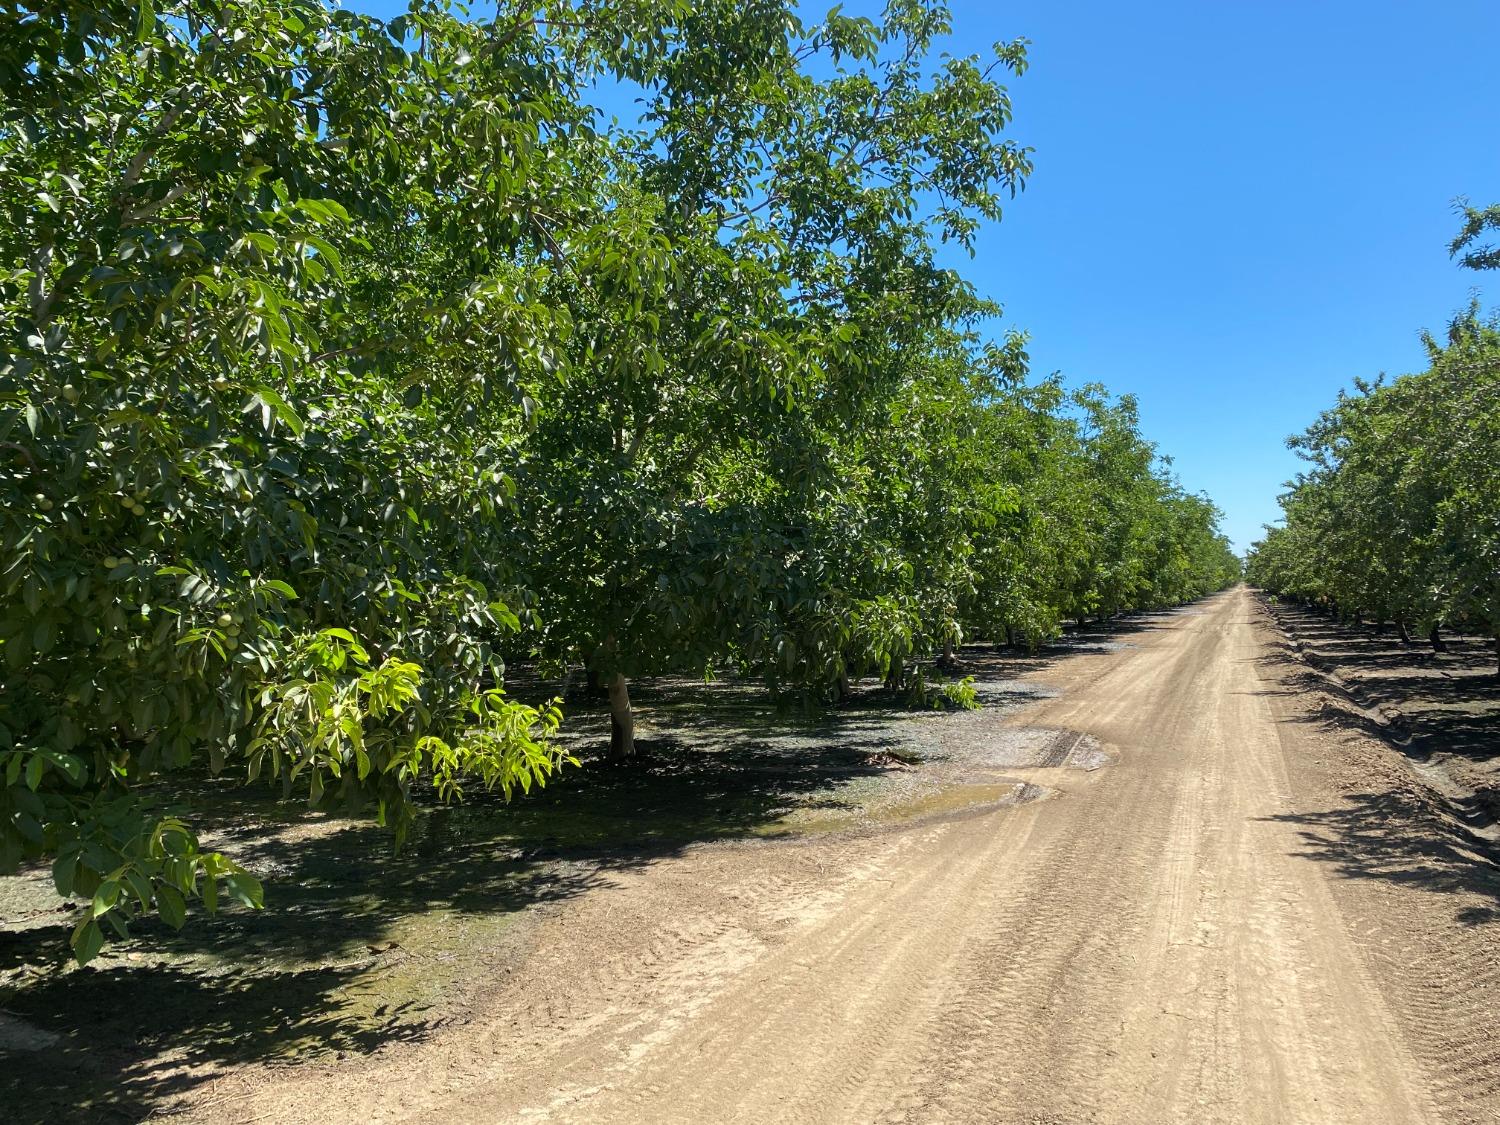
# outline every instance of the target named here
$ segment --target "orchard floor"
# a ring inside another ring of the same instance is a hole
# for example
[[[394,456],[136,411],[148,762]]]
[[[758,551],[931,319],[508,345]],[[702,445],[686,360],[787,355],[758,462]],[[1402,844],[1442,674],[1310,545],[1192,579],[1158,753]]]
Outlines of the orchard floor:
[[[1275,618],[1297,655],[1330,678],[1405,755],[1429,782],[1445,794],[1477,831],[1489,830],[1500,817],[1500,678],[1496,674],[1496,643],[1489,638],[1444,633],[1442,651],[1434,651],[1424,637],[1403,643],[1394,627],[1346,626],[1310,609],[1285,604],[1272,607]]]
[[[1292,1122],[1500,1121],[1500,883],[1486,826],[1397,748],[1347,690],[1310,668],[1249,591],[1236,590],[1178,612],[1144,616],[1037,661],[969,654],[991,707],[974,713],[913,716],[858,706],[831,719],[796,724],[728,684],[696,695],[677,684],[641,693],[648,761],[635,773],[596,767],[508,813],[483,805],[436,817],[411,852],[385,858],[372,831],[265,810],[241,816],[238,847],[276,878],[277,911],[194,923],[181,935],[118,950],[97,969],[63,973],[38,958],[62,927],[34,917],[0,938],[1,1004],[30,1049],[0,1056],[0,1102],[14,1121],[136,1119],[152,1112],[207,1122]]]
[[[536,955],[538,925],[576,898],[706,843],[852,836],[1035,800],[1049,791],[1008,768],[1051,761],[1087,771],[1105,762],[1088,738],[995,722],[1051,690],[1019,677],[1073,653],[1118,650],[1132,623],[1116,622],[1107,634],[1072,636],[1034,656],[975,647],[964,651],[984,712],[913,711],[868,681],[845,708],[817,713],[774,705],[760,685],[675,679],[636,684],[640,759],[620,768],[599,758],[609,732],[606,712],[582,699],[567,703],[563,738],[584,763],[511,805],[481,792],[459,807],[426,810],[412,843],[393,855],[389,833],[365,821],[311,813],[266,791],[203,779],[172,792],[216,811],[204,834],[205,844],[231,853],[266,881],[268,910],[192,918],[180,934],[149,922],[80,971],[63,956],[77,904],[58,904],[46,868],[0,881],[0,1102],[3,1122],[133,1120],[174,1110],[250,1067],[348,1060],[394,1044],[422,1041],[468,1022],[499,980]],[[562,685],[524,682],[519,690],[541,699]]]

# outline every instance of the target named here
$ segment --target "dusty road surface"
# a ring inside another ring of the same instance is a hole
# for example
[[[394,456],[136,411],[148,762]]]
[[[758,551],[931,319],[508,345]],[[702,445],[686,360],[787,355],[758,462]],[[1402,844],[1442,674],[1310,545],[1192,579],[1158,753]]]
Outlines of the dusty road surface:
[[[189,1107],[190,1119],[295,1122],[847,1122],[1392,1123],[1500,1120],[1500,1003],[1492,886],[1465,873],[1485,863],[1415,788],[1396,754],[1365,734],[1319,721],[1314,690],[1276,651],[1276,637],[1248,592],[1237,589],[1182,612],[1145,619],[1122,651],[1085,653],[1037,675],[1061,693],[1004,720],[1091,734],[1113,758],[1103,769],[1022,771],[1056,795],[1028,804],[856,837],[710,846],[626,873],[546,919],[534,954],[494,988],[475,1019],[423,1043],[395,1046],[367,1061],[262,1074],[242,1093]]]

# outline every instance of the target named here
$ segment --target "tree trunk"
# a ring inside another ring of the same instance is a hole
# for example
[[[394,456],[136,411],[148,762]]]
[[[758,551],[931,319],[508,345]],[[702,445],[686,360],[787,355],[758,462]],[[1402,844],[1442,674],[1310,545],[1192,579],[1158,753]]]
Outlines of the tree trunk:
[[[636,755],[634,720],[629,697],[627,679],[617,671],[609,677],[608,687],[611,721],[610,758],[620,761],[632,758]]]
[[[851,694],[851,687],[849,678],[847,668],[842,668],[839,672],[837,683],[837,696],[840,703],[847,702]]]
[[[1431,627],[1428,639],[1434,653],[1440,653],[1446,651],[1446,645],[1440,634],[1440,624],[1434,623]]]
[[[1409,645],[1412,643],[1411,638],[1406,623],[1404,619],[1398,618],[1396,622],[1399,638],[1402,644]]]
[[[952,668],[955,664],[954,645],[951,638],[946,638],[943,643],[942,660],[945,667]]]
[[[1015,635],[1013,626],[1008,623],[1005,626],[1005,633],[1007,646],[1013,649],[1016,645]]]

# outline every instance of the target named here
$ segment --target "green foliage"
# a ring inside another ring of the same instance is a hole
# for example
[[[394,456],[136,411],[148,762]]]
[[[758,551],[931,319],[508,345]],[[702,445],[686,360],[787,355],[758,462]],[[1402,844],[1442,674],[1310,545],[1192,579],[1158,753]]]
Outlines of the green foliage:
[[[1500,268],[1500,249],[1493,245],[1480,243],[1479,239],[1487,232],[1500,230],[1500,204],[1479,208],[1472,207],[1465,201],[1459,201],[1459,212],[1464,220],[1459,232],[1451,242],[1449,248],[1450,255],[1457,257],[1463,266],[1476,270]]]
[[[0,33],[5,112],[0,130],[0,298],[7,342],[0,368],[0,660],[0,747],[8,757],[0,811],[0,871],[40,854],[69,854],[77,870],[58,886],[84,895],[129,886],[96,920],[119,921],[152,905],[172,921],[184,895],[214,907],[220,878],[233,889],[253,886],[227,859],[199,851],[186,827],[154,804],[149,782],[166,769],[232,767],[300,788],[312,803],[372,804],[404,832],[419,775],[450,795],[468,775],[505,790],[542,781],[562,760],[546,741],[558,715],[502,699],[498,645],[520,622],[504,603],[511,481],[505,471],[528,380],[543,378],[556,315],[518,297],[534,284],[532,198],[573,182],[571,158],[554,152],[578,113],[560,81],[494,54],[482,29],[429,8],[414,9],[404,28],[424,41],[419,55],[380,23],[303,0],[252,0],[210,6],[51,6],[8,16]],[[74,941],[81,960],[97,950],[98,926],[88,922]]]
[[[1310,463],[1281,499],[1286,521],[1256,544],[1249,563],[1250,581],[1276,594],[1327,605],[1347,618],[1369,617],[1428,629],[1445,623],[1500,636],[1500,460],[1500,324],[1482,320],[1474,307],[1451,324],[1445,343],[1428,338],[1429,370],[1373,383],[1360,381],[1290,445]]]
[[[186,813],[168,806],[163,774],[230,771],[325,807],[369,808],[402,839],[421,791],[453,801],[474,785],[526,793],[569,761],[552,740],[561,712],[506,697],[506,656],[552,668],[583,662],[606,681],[628,747],[626,676],[735,667],[783,690],[832,699],[852,675],[881,674],[894,689],[922,685],[922,662],[975,634],[1044,639],[1067,617],[1173,604],[1238,579],[1211,503],[1181,490],[1139,432],[1133,402],[1029,380],[1024,336],[983,344],[977,327],[998,312],[934,259],[940,241],[967,246],[1032,171],[999,76],[1025,72],[1024,42],[958,58],[937,52],[951,22],[943,4],[897,0],[876,20],[831,13],[814,23],[787,0],[652,0],[535,6],[502,0],[490,20],[471,20],[425,0],[388,23],[309,0],[152,4],[63,0],[0,11],[0,730],[0,871],[52,857],[59,893],[89,902],[73,942],[80,961],[146,911],[181,925],[191,904],[261,903],[260,886],[229,858],[200,850]],[[640,121],[603,127],[587,96],[597,82],[626,84],[641,95]],[[973,706],[970,683],[920,686],[924,703]]]
[[[941,679],[919,680],[914,694],[932,708],[939,710],[953,708],[963,710],[976,710],[981,707],[972,676],[967,676],[955,681]]]

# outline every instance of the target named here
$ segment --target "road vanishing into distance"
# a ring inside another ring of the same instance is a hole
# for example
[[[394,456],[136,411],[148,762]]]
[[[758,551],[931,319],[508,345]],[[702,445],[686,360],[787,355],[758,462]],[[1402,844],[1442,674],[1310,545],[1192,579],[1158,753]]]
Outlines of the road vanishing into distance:
[[[1117,648],[1075,654],[1031,675],[1058,693],[1013,713],[974,720],[1090,734],[1111,757],[1102,769],[1035,768],[1013,771],[1051,794],[1042,800],[854,836],[708,845],[613,876],[609,885],[562,905],[540,923],[531,954],[487,993],[465,1023],[359,1062],[263,1074],[253,1097],[189,1110],[189,1119],[333,1122],[670,1122],[1393,1123],[1500,1121],[1495,943],[1485,927],[1495,902],[1444,874],[1453,828],[1415,800],[1371,804],[1371,794],[1412,792],[1409,768],[1394,750],[1353,726],[1333,722],[1252,594],[1241,587],[1181,611],[1138,619]]]

